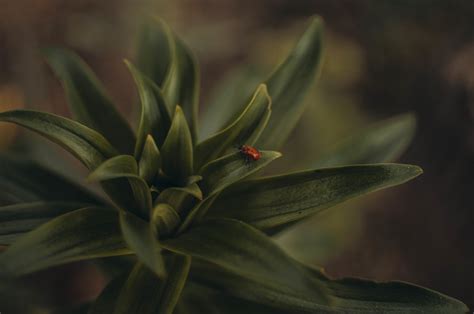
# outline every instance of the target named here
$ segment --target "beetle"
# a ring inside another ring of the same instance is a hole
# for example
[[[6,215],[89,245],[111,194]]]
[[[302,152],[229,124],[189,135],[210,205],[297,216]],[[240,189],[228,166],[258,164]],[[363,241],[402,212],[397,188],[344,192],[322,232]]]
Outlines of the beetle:
[[[255,161],[259,160],[261,158],[261,154],[259,150],[249,145],[241,145],[239,148],[240,153],[245,157],[247,161],[251,161],[249,160]]]

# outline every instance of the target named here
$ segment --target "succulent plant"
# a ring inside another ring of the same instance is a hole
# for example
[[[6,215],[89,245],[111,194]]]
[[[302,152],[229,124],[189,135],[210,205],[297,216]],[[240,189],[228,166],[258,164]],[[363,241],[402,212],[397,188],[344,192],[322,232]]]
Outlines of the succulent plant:
[[[409,115],[396,118],[346,142],[329,157],[319,163],[325,167],[331,159],[354,164],[272,176],[262,176],[261,169],[282,155],[276,151],[283,145],[303,112],[303,96],[313,83],[318,71],[322,47],[322,21],[316,17],[311,20],[307,29],[288,56],[264,83],[257,86],[252,96],[238,107],[224,107],[233,102],[223,98],[219,112],[225,112],[226,118],[216,116],[222,126],[215,134],[204,140],[198,140],[199,71],[194,57],[183,42],[160,20],[151,21],[143,33],[136,64],[126,61],[138,89],[140,110],[138,127],[135,132],[118,112],[99,81],[82,60],[71,52],[57,48],[45,50],[48,60],[64,87],[74,120],[48,113],[29,110],[17,110],[0,113],[0,121],[19,124],[55,142],[79,159],[90,172],[87,180],[99,183],[109,199],[104,199],[61,175],[34,162],[15,157],[1,156],[0,171],[0,243],[9,246],[0,256],[0,273],[5,278],[13,278],[70,262],[108,257],[133,261],[133,267],[124,267],[110,281],[96,301],[87,306],[88,313],[327,313],[401,313],[416,312],[439,313],[463,313],[468,310],[461,302],[431,290],[403,282],[375,282],[359,279],[331,279],[321,270],[303,264],[287,255],[270,237],[297,222],[353,197],[403,183],[420,175],[422,171],[418,166],[389,163],[372,163],[395,157],[406,145],[406,136],[399,136],[413,127],[413,117]]]

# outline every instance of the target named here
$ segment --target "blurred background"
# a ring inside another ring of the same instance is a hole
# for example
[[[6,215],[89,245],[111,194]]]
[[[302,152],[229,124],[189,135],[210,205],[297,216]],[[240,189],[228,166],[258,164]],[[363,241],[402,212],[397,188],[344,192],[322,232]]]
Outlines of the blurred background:
[[[202,83],[201,110],[205,112],[206,104],[214,101],[225,83],[249,75],[257,82],[265,78],[282,59],[305,29],[308,18],[316,13],[325,19],[325,55],[320,76],[307,98],[307,111],[284,150],[284,158],[273,171],[299,170],[309,167],[337,142],[377,121],[402,113],[413,112],[417,118],[417,129],[412,143],[399,161],[419,165],[426,171],[423,176],[405,185],[348,202],[313,218],[278,237],[278,241],[296,258],[323,267],[333,277],[356,276],[379,280],[404,280],[432,288],[462,300],[470,307],[474,307],[474,208],[472,200],[474,165],[474,1],[470,0],[298,0],[198,0],[101,0],[28,0],[16,1],[0,0],[0,111],[24,107],[69,115],[62,90],[41,56],[40,48],[50,46],[65,46],[75,50],[89,63],[105,84],[122,112],[134,123],[136,98],[134,86],[122,58],[133,59],[140,27],[146,16],[153,14],[165,19],[196,53],[201,66]],[[73,265],[57,269],[55,277],[39,273],[36,278],[39,286],[53,291],[50,302],[60,304],[89,298],[100,291],[101,283],[90,269]],[[0,129],[0,151],[21,151],[57,168],[74,169],[69,175],[83,180],[83,169],[66,155],[56,158],[61,150],[12,126],[1,124]],[[86,279],[86,287],[76,287],[58,274],[73,273],[77,281]]]

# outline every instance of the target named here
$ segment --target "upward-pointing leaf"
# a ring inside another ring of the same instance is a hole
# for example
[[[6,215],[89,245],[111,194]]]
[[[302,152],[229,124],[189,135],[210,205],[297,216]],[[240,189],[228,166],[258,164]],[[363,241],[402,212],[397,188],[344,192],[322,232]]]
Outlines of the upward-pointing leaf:
[[[63,117],[47,113],[29,110],[14,110],[0,113],[0,121],[15,123],[32,130],[42,135],[63,147],[75,156],[87,167],[91,170],[95,169],[99,165],[105,160],[117,155],[117,152],[112,146],[104,137],[95,131],[79,123]]]
[[[260,229],[267,230],[285,225],[293,221],[300,220],[329,207],[358,196],[385,188],[401,184],[421,174],[422,170],[417,166],[397,164],[377,164],[375,165],[359,165],[306,171],[284,175],[255,179],[236,184],[223,192],[209,209],[209,215],[213,216],[226,217],[242,220]],[[245,206],[241,206],[240,200],[245,200]]]
[[[161,149],[163,172],[171,178],[179,181],[178,184],[184,184],[185,180],[190,176],[193,175],[193,146],[190,131],[186,119],[180,106],[177,105],[171,127]]]
[[[131,254],[130,250],[126,247],[121,234],[116,210],[90,207],[74,211],[58,217],[30,232],[21,238],[0,255],[0,273],[7,276],[19,276],[58,265],[86,259]]]
[[[229,149],[238,147],[243,144],[252,145],[258,138],[267,123],[271,113],[271,100],[269,96],[265,85],[261,84],[258,88],[248,106],[236,120],[225,129],[205,141],[198,144],[196,148],[195,161],[195,165],[197,169],[204,164],[221,156]]]
[[[45,51],[49,62],[55,72],[59,78],[65,90],[69,104],[74,115],[80,122],[98,131],[106,138],[122,153],[132,154],[135,142],[135,137],[129,125],[116,109],[109,97],[106,94],[102,85],[88,66],[78,56],[71,52],[63,49],[47,49]]]
[[[411,141],[414,135],[416,126],[416,120],[414,114],[403,114],[377,123],[343,141],[312,166],[317,168],[330,167],[348,164],[361,164],[385,162],[390,162],[397,158],[407,147]]]
[[[163,92],[168,105],[173,112],[175,105],[181,106],[188,123],[194,144],[197,138],[197,116],[199,96],[199,72],[197,63],[192,53],[178,37],[174,35],[172,45],[172,61],[170,69],[163,86]]]
[[[311,21],[309,26],[292,51],[286,59],[275,71],[266,82],[269,94],[272,99],[272,117],[257,143],[257,146],[268,149],[279,149],[295,126],[303,112],[304,106],[303,99],[307,90],[312,86],[318,70],[320,62],[322,49],[322,20],[316,16]]]

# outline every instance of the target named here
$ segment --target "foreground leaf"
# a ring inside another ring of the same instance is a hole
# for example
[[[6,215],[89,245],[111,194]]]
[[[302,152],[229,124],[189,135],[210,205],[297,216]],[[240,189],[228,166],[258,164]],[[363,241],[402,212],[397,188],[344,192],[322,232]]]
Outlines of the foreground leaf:
[[[377,123],[363,131],[354,135],[343,141],[313,165],[316,168],[330,167],[348,164],[363,164],[385,162],[389,162],[395,160],[407,147],[411,141],[414,135],[416,126],[416,120],[414,114],[403,114]]]
[[[269,96],[265,85],[261,84],[249,104],[238,118],[230,125],[225,129],[203,142],[198,144],[196,148],[195,161],[197,169],[206,163],[215,159],[222,155],[230,149],[238,147],[244,144],[251,145],[257,140],[267,123],[271,113],[271,100]]]
[[[170,68],[163,86],[163,93],[171,112],[178,105],[182,107],[185,116],[190,130],[193,142],[195,143],[197,138],[197,116],[199,96],[199,71],[197,63],[193,54],[177,36],[173,36],[173,40],[171,49],[172,55]]]
[[[58,216],[90,205],[78,203],[56,202],[33,202],[29,203],[24,203],[0,207],[0,244],[10,244],[12,243],[25,233],[30,231]]]
[[[30,110],[15,110],[0,113],[0,121],[11,122],[23,126],[40,134],[63,147],[75,156],[87,167],[92,170],[101,164],[105,160],[117,155],[117,152],[105,138],[95,131],[77,122],[56,115]]]
[[[139,175],[150,185],[151,185],[158,173],[161,166],[161,156],[157,146],[152,136],[148,135],[146,139],[145,144],[143,148],[139,162]]]
[[[218,198],[208,212],[210,216],[226,217],[245,221],[260,229],[266,230],[283,225],[293,221],[300,220],[351,198],[404,183],[420,175],[423,171],[417,166],[398,164],[376,164],[374,165],[358,165],[306,171],[284,175],[249,180],[237,184],[220,194]],[[245,206],[242,205],[240,200],[245,200]]]
[[[161,149],[163,170],[169,177],[179,181],[179,183],[184,183],[189,176],[193,175],[193,146],[190,132],[185,118],[180,106],[177,106],[175,112],[171,127],[164,143]]]
[[[160,301],[159,295],[162,287],[162,281],[158,278],[146,267],[142,263],[137,263],[129,275],[117,299],[117,303],[115,307],[115,311],[108,313],[119,314],[147,314],[162,313],[157,311]]]
[[[161,254],[161,250],[158,241],[158,235],[149,223],[134,215],[121,210],[120,215],[120,224],[124,238],[129,247],[134,251],[140,260],[156,274],[156,276],[163,277],[165,276],[164,262]]]
[[[102,134],[122,153],[126,154],[132,153],[135,141],[135,137],[128,123],[120,114],[105,91],[104,87],[84,61],[80,59],[77,55],[70,51],[55,48],[45,50],[49,62],[55,72],[59,78],[65,90],[71,110],[78,121]]]
[[[76,183],[37,163],[20,157],[21,156],[0,156],[0,189],[2,192],[0,196],[0,204],[5,205],[17,203],[41,201],[60,201],[101,205],[105,204],[103,200]]]
[[[82,260],[109,256],[126,255],[131,253],[124,242],[120,230],[116,211],[108,209],[90,207],[71,212],[58,217],[50,221],[20,238],[2,254],[0,254],[0,272],[7,276],[19,276],[58,265]]]
[[[271,302],[279,302],[289,306],[313,308],[315,304],[326,304],[326,299],[323,289],[307,277],[307,271],[287,255],[263,233],[241,222],[228,219],[216,219],[207,221],[190,229],[176,238],[163,241],[162,245],[169,250],[201,259],[220,266],[232,273],[237,277],[242,277],[259,284],[258,291],[252,290],[252,285],[241,286],[242,293],[261,293],[256,297]]]
[[[312,86],[319,68],[322,50],[322,20],[316,16],[311,21],[309,26],[292,51],[286,59],[276,70],[266,82],[270,96],[272,99],[272,117],[257,143],[257,146],[269,149],[279,149],[286,140],[302,115],[304,108],[303,99],[308,89]]]
[[[221,191],[232,184],[249,176],[264,167],[277,158],[281,157],[280,152],[268,151],[261,151],[261,159],[254,161],[247,161],[245,157],[239,152],[222,157],[209,163],[202,168],[201,172],[203,179],[201,186],[205,195],[209,196]]]

